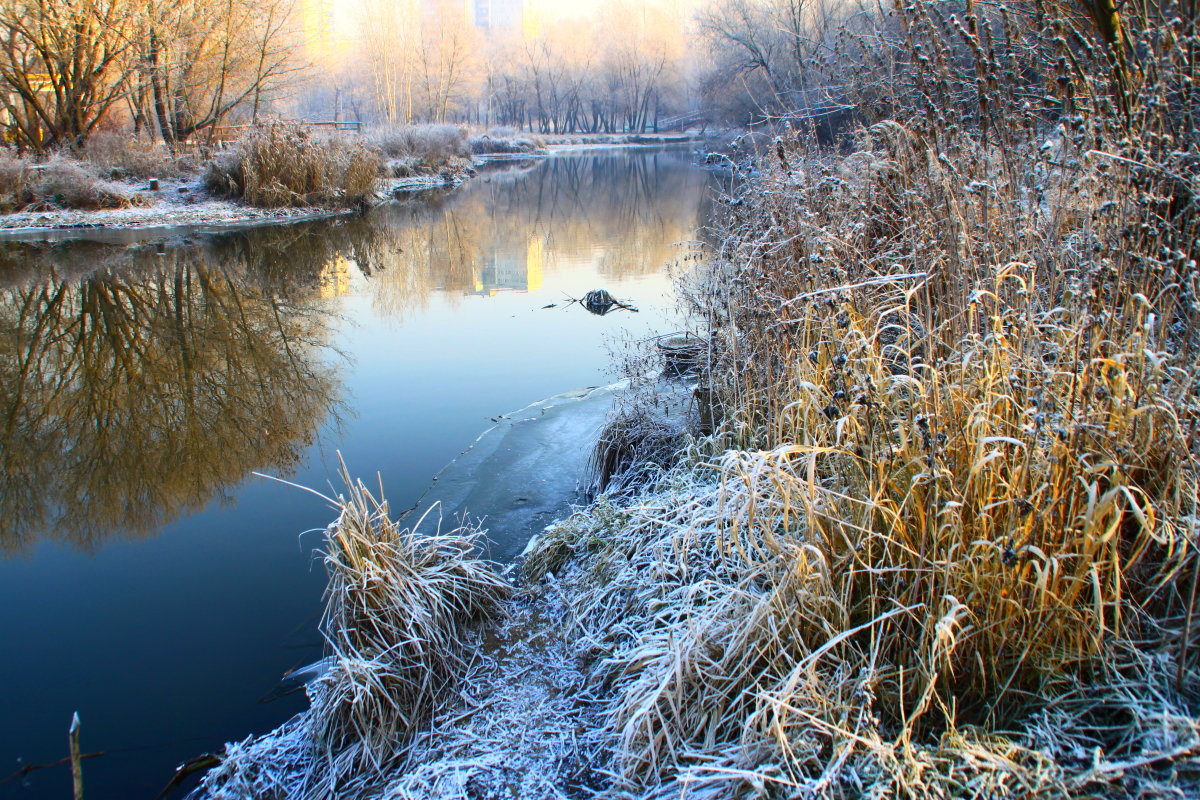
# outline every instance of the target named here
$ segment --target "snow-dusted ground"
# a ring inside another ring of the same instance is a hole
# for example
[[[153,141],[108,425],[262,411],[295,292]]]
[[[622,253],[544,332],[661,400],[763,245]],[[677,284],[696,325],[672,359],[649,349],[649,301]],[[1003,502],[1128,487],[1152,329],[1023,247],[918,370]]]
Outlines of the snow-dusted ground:
[[[403,761],[361,778],[355,786],[332,788],[320,774],[320,763],[333,755],[314,742],[314,731],[322,730],[322,721],[307,711],[268,734],[229,745],[223,764],[208,773],[190,800],[287,800],[317,797],[370,797],[388,800],[555,800],[601,796],[612,778],[604,768],[610,761],[614,734],[601,715],[612,699],[594,695],[587,673],[587,655],[560,623],[571,616],[571,591],[549,574],[535,586],[521,589],[491,618],[469,634],[467,644],[472,658],[453,694],[439,702],[437,712],[406,748]]]
[[[476,660],[461,684],[461,700],[446,707],[413,746],[410,770],[391,783],[382,795],[385,800],[484,800],[515,797],[532,800],[585,796],[603,785],[606,776],[598,768],[607,760],[603,754],[609,734],[598,716],[602,699],[591,696],[573,643],[561,637],[562,628],[552,622],[567,616],[566,600],[552,576],[539,586],[508,601],[504,623],[487,632]]]
[[[233,200],[218,199],[211,196],[197,178],[162,182],[158,190],[151,190],[145,181],[122,184],[138,204],[128,208],[91,210],[67,209],[19,212],[0,215],[0,238],[40,238],[43,234],[55,238],[81,231],[112,230],[144,231],[159,228],[220,228],[291,223],[352,213],[348,210],[317,207],[283,208],[259,208]],[[458,186],[468,177],[463,173],[448,175],[425,175],[399,179],[381,179],[377,188],[382,199],[404,192]]]
[[[101,229],[132,229],[251,225],[292,222],[340,214],[346,211],[317,208],[258,208],[235,201],[212,198],[197,179],[162,181],[157,191],[151,191],[145,181],[128,184],[127,188],[140,204],[121,209],[79,210],[71,209],[20,212],[0,215],[0,237],[19,238],[28,233]]]

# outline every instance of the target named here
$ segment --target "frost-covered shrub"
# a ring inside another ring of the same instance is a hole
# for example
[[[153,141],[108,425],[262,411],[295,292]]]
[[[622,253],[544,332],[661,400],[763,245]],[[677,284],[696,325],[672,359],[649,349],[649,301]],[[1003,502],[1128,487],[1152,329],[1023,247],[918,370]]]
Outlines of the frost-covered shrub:
[[[538,152],[543,146],[529,138],[496,138],[486,134],[482,136],[470,139],[469,144],[471,153],[476,155],[487,154],[521,154]]]
[[[360,142],[334,137],[316,136],[298,125],[274,124],[253,130],[238,142],[234,149],[220,155],[209,164],[204,177],[205,184],[212,192],[228,197],[241,198],[252,205],[268,207],[322,205],[352,206],[368,201],[373,195],[382,167],[379,153]]]
[[[188,165],[187,160],[174,157],[162,143],[133,137],[126,132],[116,131],[102,131],[89,137],[81,153],[82,157],[100,173],[114,179],[129,178],[168,178],[180,175]]]
[[[14,211],[28,203],[27,195],[30,173],[30,162],[24,159],[8,153],[0,152],[0,211]]]
[[[368,141],[388,158],[415,157],[431,165],[440,165],[454,158],[469,156],[465,129],[452,125],[429,124],[425,125],[409,125],[378,128],[367,135]]]
[[[139,203],[141,199],[121,186],[102,180],[84,165],[61,156],[55,156],[42,165],[12,154],[0,154],[0,211],[11,212],[26,209],[48,210],[57,209],[77,209],[86,210],[123,208]]]

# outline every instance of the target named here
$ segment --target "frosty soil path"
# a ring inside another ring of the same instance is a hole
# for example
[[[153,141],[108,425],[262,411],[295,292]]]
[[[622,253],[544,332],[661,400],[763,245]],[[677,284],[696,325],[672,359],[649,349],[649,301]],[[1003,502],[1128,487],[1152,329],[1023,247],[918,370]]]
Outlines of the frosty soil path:
[[[603,726],[598,717],[598,699],[590,697],[572,645],[560,638],[561,628],[551,621],[566,616],[565,602],[552,579],[547,581],[538,595],[523,593],[506,604],[504,621],[485,634],[477,660],[462,683],[461,702],[454,703],[435,719],[427,732],[415,744],[411,770],[387,789],[388,800],[414,800],[433,797],[450,800],[522,797],[533,800],[582,796],[604,777],[594,769],[601,751]]]

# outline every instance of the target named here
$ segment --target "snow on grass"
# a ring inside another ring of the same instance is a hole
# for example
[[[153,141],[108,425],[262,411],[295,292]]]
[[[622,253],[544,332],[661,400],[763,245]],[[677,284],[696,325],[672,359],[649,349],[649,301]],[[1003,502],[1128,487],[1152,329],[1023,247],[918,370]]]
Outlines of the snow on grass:
[[[553,621],[565,616],[567,599],[552,578],[537,589],[509,601],[505,620],[481,642],[480,656],[460,685],[460,701],[444,710],[413,749],[412,769],[391,783],[383,796],[389,800],[415,800],[434,797],[455,800],[520,797],[536,800],[579,796],[602,785],[606,777],[596,768],[608,739],[596,706],[603,701],[592,693],[573,641],[565,638]]]

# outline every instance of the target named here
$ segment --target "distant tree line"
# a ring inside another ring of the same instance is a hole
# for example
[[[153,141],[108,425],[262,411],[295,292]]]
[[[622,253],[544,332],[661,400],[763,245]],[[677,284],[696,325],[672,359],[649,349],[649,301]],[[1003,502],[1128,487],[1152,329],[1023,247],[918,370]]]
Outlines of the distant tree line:
[[[779,120],[808,125],[829,136],[896,99],[913,67],[902,43],[913,34],[889,6],[866,5],[856,0],[714,0],[693,14],[673,4],[622,0],[601,4],[590,18],[552,20],[507,30],[472,25],[465,4],[448,0],[358,0],[359,20],[352,45],[333,58],[310,66],[314,31],[305,32],[291,0],[0,0],[0,128],[8,142],[36,152],[81,145],[93,130],[116,117],[129,122],[136,134],[158,137],[171,146],[206,137],[231,120],[250,121],[278,110],[285,88],[292,97],[289,115],[390,124],[463,122],[555,133],[654,131],[668,117],[701,110],[709,121],[742,124]],[[988,8],[978,14],[994,31],[987,39],[997,58],[1008,58],[1021,69],[1013,74],[1035,86],[1039,79],[1020,64],[1021,35],[1003,20],[1037,23],[1030,13]],[[951,43],[939,54],[962,81],[973,81],[975,58],[965,45]],[[947,30],[966,16],[973,0],[947,0],[931,18]],[[1083,14],[1100,15],[1108,0],[1063,0]]]
[[[689,101],[686,35],[687,19],[641,3],[619,2],[607,4],[590,20],[550,22],[533,30],[484,31],[471,24],[461,3],[406,0],[365,0],[362,20],[363,66],[367,80],[358,82],[360,90],[368,87],[366,101],[354,106],[360,114],[372,112],[383,122],[468,122],[524,128],[545,133],[637,131],[651,130],[662,117],[685,110]]]

